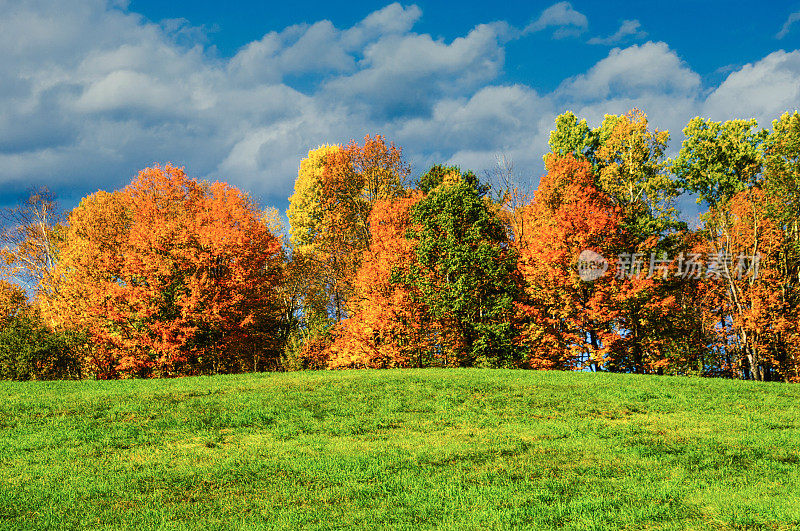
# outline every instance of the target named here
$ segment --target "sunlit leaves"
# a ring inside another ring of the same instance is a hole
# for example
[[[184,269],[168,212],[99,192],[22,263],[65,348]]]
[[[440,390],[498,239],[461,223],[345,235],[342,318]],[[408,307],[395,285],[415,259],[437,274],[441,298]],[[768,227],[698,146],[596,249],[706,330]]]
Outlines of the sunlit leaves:
[[[521,329],[520,342],[525,347],[527,364],[534,368],[563,369],[602,365],[603,357],[614,337],[612,324],[617,312],[614,299],[617,289],[613,274],[606,276],[591,284],[581,281],[577,273],[577,259],[582,250],[589,249],[611,259],[624,237],[619,208],[615,207],[610,197],[596,189],[590,163],[570,156],[548,158],[548,172],[542,178],[533,203],[525,208],[523,215],[526,221],[525,235],[515,241],[519,254],[519,268],[525,293],[518,303],[518,318]]]
[[[686,190],[698,194],[698,202],[705,201],[710,207],[727,201],[737,193],[752,186],[757,180],[761,172],[762,160],[761,152],[763,143],[768,133],[764,130],[758,129],[756,120],[731,120],[724,122],[705,120],[698,117],[692,119],[683,131],[685,137],[679,155],[673,163],[672,170],[677,176],[682,187]]]
[[[348,315],[353,295],[353,279],[360,265],[361,256],[371,243],[369,216],[376,201],[402,195],[409,168],[402,158],[401,150],[379,135],[374,138],[366,136],[362,146],[354,141],[346,146],[324,146],[312,151],[301,163],[288,214],[291,226],[291,239],[295,252],[316,263],[316,267],[305,270],[315,278],[309,278],[306,296],[316,319],[324,319],[331,314],[337,321]]]
[[[84,199],[69,217],[69,229],[57,271],[59,294],[50,302],[49,318],[59,326],[89,328],[96,345],[94,369],[96,376],[180,374],[202,369],[218,370],[235,361],[244,341],[255,338],[259,323],[272,308],[270,300],[275,282],[273,262],[281,245],[262,222],[261,214],[247,196],[224,183],[201,183],[187,177],[182,169],[169,166],[144,169],[126,189],[113,193],[99,192]]]

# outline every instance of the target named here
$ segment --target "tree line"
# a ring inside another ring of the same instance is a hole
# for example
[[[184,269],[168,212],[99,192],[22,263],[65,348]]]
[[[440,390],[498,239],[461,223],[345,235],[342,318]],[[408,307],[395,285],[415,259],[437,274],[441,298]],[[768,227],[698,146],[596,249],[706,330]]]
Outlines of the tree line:
[[[285,229],[276,209],[261,210],[248,195],[225,183],[197,181],[171,165],[146,168],[124,190],[92,193],[66,216],[59,215],[54,196],[39,189],[17,207],[5,210],[0,255],[0,377],[17,379],[158,377],[270,370],[411,367],[502,367],[697,375],[762,380],[800,380],[800,230],[800,113],[785,113],[764,130],[753,120],[714,121],[695,117],[686,126],[678,155],[667,159],[668,132],[651,127],[645,114],[635,109],[624,115],[607,115],[595,129],[569,111],[557,117],[544,160],[546,170],[535,191],[518,184],[509,162],[481,178],[471,171],[439,163],[414,180],[400,148],[381,136],[313,149],[300,164]],[[689,193],[703,209],[696,227],[682,220],[677,204]]]

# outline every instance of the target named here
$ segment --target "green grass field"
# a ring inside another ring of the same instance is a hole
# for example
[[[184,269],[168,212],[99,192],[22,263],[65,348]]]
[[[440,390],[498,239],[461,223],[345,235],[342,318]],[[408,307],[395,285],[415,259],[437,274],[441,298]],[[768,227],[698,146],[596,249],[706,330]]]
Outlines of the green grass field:
[[[800,529],[800,386],[703,379],[579,373],[454,369],[283,373],[160,380],[0,383],[0,529],[184,529],[399,528],[494,529]]]

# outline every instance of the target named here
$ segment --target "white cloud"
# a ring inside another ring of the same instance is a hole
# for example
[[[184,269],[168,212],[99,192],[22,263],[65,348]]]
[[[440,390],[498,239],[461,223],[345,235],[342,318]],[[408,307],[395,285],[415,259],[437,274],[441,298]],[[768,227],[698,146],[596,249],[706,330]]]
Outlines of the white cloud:
[[[618,48],[612,49],[607,57],[596,64],[586,73],[570,78],[563,83],[559,91],[570,97],[581,99],[598,100],[607,99],[613,95],[629,97],[634,97],[652,93],[675,93],[688,96],[696,93],[700,87],[700,76],[689,68],[667,44],[662,42],[648,42],[642,45],[634,45],[624,49]]]
[[[124,186],[139,169],[160,161],[184,165],[192,176],[226,180],[265,200],[286,205],[300,161],[311,147],[381,133],[403,147],[417,174],[433,163],[455,163],[479,172],[491,166],[498,151],[510,155],[522,175],[538,174],[554,115],[569,109],[597,124],[605,113],[622,113],[635,106],[649,113],[653,123],[678,133],[689,118],[704,111],[721,120],[751,112],[760,117],[774,117],[785,109],[799,106],[800,52],[777,52],[732,72],[719,87],[703,88],[699,77],[665,42],[615,48],[585,72],[566,80],[552,93],[537,92],[529,86],[503,82],[506,43],[522,34],[503,22],[481,24],[448,41],[412,30],[422,14],[418,7],[392,4],[372,13],[351,27],[339,28],[324,20],[273,31],[241,48],[233,58],[222,58],[204,48],[204,31],[181,20],[153,23],[99,0],[75,0],[67,10],[56,0],[37,0],[12,9],[0,8],[0,47],[6,53],[0,67],[0,201],[7,190],[45,182],[65,198],[76,199],[99,188],[114,189]],[[564,2],[546,9],[528,31],[550,28],[556,31],[584,31],[588,25],[586,18]]]
[[[367,45],[394,36],[406,35],[421,16],[421,10],[415,5],[405,8],[396,2],[372,13],[351,28],[339,31],[329,20],[291,26],[279,32],[270,32],[261,39],[250,43],[241,49],[230,62],[227,70],[241,81],[266,82],[281,82],[286,75],[307,73],[326,74],[338,74],[356,71],[357,56]]]
[[[610,45],[619,43],[632,35],[635,38],[643,38],[647,36],[647,32],[642,31],[640,22],[637,20],[624,20],[618,30],[613,34],[604,38],[595,37],[589,40],[587,44]]]
[[[241,82],[268,83],[282,82],[283,76],[308,72],[323,73],[350,71],[355,68],[355,61],[341,41],[340,33],[330,21],[322,21],[309,25],[298,25],[287,28],[281,32],[270,32],[260,40],[252,42],[239,51],[229,64],[229,72]]]
[[[539,96],[534,90],[522,85],[506,86],[491,86],[483,88],[468,98],[444,99],[436,103],[430,117],[407,120],[398,130],[397,135],[404,144],[416,150],[424,150],[425,146],[434,146],[442,152],[455,153],[463,150],[487,152],[485,163],[490,164],[494,154],[499,150],[511,150],[541,134],[543,119],[550,123],[554,117],[552,102],[548,98]]]
[[[510,30],[504,22],[477,26],[466,35],[447,43],[442,40],[435,40],[429,35],[389,35],[367,46],[357,72],[335,78],[325,84],[323,95],[338,101],[347,101],[376,119],[391,119],[400,115],[416,115],[429,113],[433,103],[440,97],[467,93],[496,78],[501,71],[504,61],[504,49],[502,45]]]
[[[739,118],[757,118],[762,126],[768,125],[772,119],[776,118],[786,110],[797,110],[800,106],[800,50],[786,52],[781,50],[774,52],[757,62],[745,65],[738,70],[731,73],[722,84],[709,95],[703,108],[703,114],[718,120],[728,119],[733,113]]]
[[[124,109],[134,111],[151,110],[161,112],[168,112],[181,103],[183,94],[175,91],[174,87],[166,85],[146,74],[125,70],[116,70],[101,80],[88,86],[76,103],[77,110],[93,112]]]
[[[97,0],[83,0],[66,11],[58,1],[41,0],[0,15],[0,44],[7,53],[0,67],[4,80],[0,92],[0,180],[6,190],[11,186],[47,182],[65,196],[74,188],[85,194],[99,188],[112,189],[124,185],[139,168],[158,162],[185,164],[192,175],[225,179],[271,200],[283,201],[288,197],[300,160],[309,149],[323,142],[344,142],[378,132],[392,135],[410,115],[423,116],[441,98],[468,95],[496,78],[503,66],[503,45],[510,30],[505,23],[482,25],[449,42],[410,32],[422,13],[418,7],[392,4],[372,13],[350,28],[336,28],[328,20],[288,27],[246,45],[229,61],[205,52],[202,31],[179,19],[155,24]],[[302,93],[291,87],[287,78],[299,74],[316,76]]]
[[[410,31],[422,15],[421,9],[415,5],[404,7],[398,3],[394,3],[370,14],[355,26],[343,32],[343,41],[349,49],[357,49],[366,43],[374,41],[385,35],[396,34],[404,34]]]
[[[447,109],[446,103],[439,112],[441,136],[431,139],[438,146],[443,136],[446,140],[443,147],[451,154],[445,159],[449,163],[478,171],[495,167],[497,155],[501,153],[514,163],[517,170],[517,177],[521,179],[538,178],[542,157],[548,148],[547,140],[556,114],[551,98],[540,96],[530,89],[520,85],[488,87],[477,93],[459,108]]]
[[[569,2],[559,2],[547,8],[540,14],[539,18],[531,23],[524,29],[524,33],[537,32],[552,27],[557,28],[553,35],[556,38],[561,38],[580,35],[588,26],[588,21],[585,15],[575,10]]]
[[[800,21],[800,12],[794,12],[789,15],[787,19],[784,23],[781,29],[775,36],[778,39],[783,39],[789,32],[792,26],[795,22]]]

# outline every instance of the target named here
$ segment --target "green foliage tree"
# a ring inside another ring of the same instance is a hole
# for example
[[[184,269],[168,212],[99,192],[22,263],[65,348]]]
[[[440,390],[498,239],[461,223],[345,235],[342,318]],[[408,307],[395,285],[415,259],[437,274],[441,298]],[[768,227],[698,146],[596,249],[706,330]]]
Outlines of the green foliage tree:
[[[773,216],[786,231],[789,241],[796,247],[800,242],[800,230],[798,216],[800,212],[800,113],[796,112],[791,114],[787,112],[772,122],[773,128],[763,145],[764,151],[764,187],[766,192],[771,200],[771,211]]]
[[[594,154],[599,146],[599,140],[597,131],[590,128],[585,119],[579,120],[572,112],[568,111],[558,116],[555,121],[555,129],[550,133],[548,142],[551,152],[544,155],[545,163],[551,154],[560,158],[570,154],[578,158],[584,158],[594,164]]]
[[[25,292],[17,285],[0,280],[0,379],[30,380],[80,377],[83,347],[86,343],[85,334],[72,331],[54,332],[46,326],[37,310],[29,304]]]
[[[672,163],[672,170],[677,177],[679,185],[686,191],[698,194],[698,203],[705,201],[710,208],[723,204],[739,192],[754,185],[761,176],[763,145],[768,136],[768,131],[757,128],[757,120],[731,120],[723,122],[707,120],[697,117],[691,120],[683,131],[685,137],[678,156]]]
[[[433,166],[423,175],[419,179],[417,186],[424,194],[428,194],[434,189],[442,184],[448,176],[458,175],[461,181],[473,187],[481,198],[485,196],[490,189],[489,185],[481,182],[477,176],[470,169],[463,173],[459,167],[454,165],[448,166],[438,164]]]
[[[408,238],[415,240],[416,263],[411,264],[409,273],[394,280],[408,283],[437,322],[441,331],[440,352],[445,365],[471,366],[476,365],[506,365],[514,363],[513,331],[510,318],[516,291],[515,274],[515,255],[508,245],[505,228],[489,201],[481,197],[481,187],[461,178],[461,174],[454,171],[446,175],[411,211],[412,228],[408,232]]]

